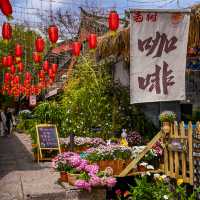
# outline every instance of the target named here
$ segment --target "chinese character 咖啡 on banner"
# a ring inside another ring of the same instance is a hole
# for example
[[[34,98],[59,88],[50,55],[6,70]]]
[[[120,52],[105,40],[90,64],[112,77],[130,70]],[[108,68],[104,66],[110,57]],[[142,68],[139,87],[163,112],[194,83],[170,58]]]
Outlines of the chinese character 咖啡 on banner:
[[[131,58],[130,81],[131,103],[136,103],[160,101],[164,101],[185,100],[185,71],[186,61],[187,45],[190,14],[182,13],[156,13],[134,12],[131,17],[131,49],[130,54]]]

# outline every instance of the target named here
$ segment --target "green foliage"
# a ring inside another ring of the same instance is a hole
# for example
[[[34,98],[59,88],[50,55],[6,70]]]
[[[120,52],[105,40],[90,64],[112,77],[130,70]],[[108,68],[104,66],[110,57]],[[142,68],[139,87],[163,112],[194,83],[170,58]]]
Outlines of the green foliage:
[[[164,111],[160,114],[159,118],[161,122],[171,122],[171,123],[175,121],[176,119],[176,114],[174,112],[170,111]]]
[[[200,189],[194,190],[192,194],[188,194],[183,186],[176,186],[178,185],[172,186],[170,182],[167,182],[163,180],[152,180],[151,177],[144,176],[142,177],[136,178],[136,185],[135,187],[131,186],[130,195],[132,200],[166,200],[164,199],[173,200],[179,199],[182,200],[196,200],[197,196],[197,192],[198,194],[200,191]],[[171,189],[175,187],[175,189],[173,190]]]
[[[100,133],[101,136],[107,137],[108,132],[112,129],[112,98],[108,92],[111,87],[111,77],[108,72],[108,64],[102,64],[96,65],[94,61],[88,58],[82,57],[79,61],[75,68],[73,76],[69,81],[65,89],[64,96],[62,101],[62,105],[64,112],[64,118],[62,126],[64,130],[67,134],[74,133],[77,135],[84,135],[91,136],[92,128],[100,127],[102,131]]]
[[[108,134],[116,130],[120,132],[123,127],[129,130],[136,130],[146,135],[150,132],[151,133],[155,132],[155,128],[145,117],[138,106],[130,105],[129,89],[118,84],[114,84],[111,74],[112,64],[105,61],[97,64],[96,62],[89,57],[81,57],[75,67],[73,75],[68,82],[64,92],[64,96],[62,102],[62,106],[64,111],[64,115],[62,127],[63,131],[68,134],[73,132],[77,135],[91,136],[92,128],[98,127],[102,130],[94,135],[107,138],[112,136]]]
[[[80,57],[77,63],[74,67],[72,76],[69,79],[65,87],[64,92],[58,101],[46,101],[39,104],[34,111],[34,117],[38,123],[52,123],[57,125],[59,133],[62,137],[66,137],[73,132],[77,136],[101,137],[105,139],[109,138],[113,136],[111,133],[115,131],[121,132],[122,128],[126,128],[128,130],[134,130],[138,131],[144,135],[149,135],[149,137],[158,130],[145,118],[144,113],[141,112],[139,106],[130,105],[129,89],[118,84],[114,84],[112,73],[112,64],[105,61],[97,63],[88,56],[86,57]],[[98,131],[92,131],[98,127]]]

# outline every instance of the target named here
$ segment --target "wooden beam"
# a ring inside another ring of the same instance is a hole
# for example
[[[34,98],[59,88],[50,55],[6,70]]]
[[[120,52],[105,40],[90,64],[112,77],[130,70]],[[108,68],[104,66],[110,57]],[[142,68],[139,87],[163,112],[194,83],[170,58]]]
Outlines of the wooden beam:
[[[145,148],[132,162],[120,173],[119,177],[123,177],[127,175],[137,164],[145,155],[152,147],[163,135],[164,134],[160,131],[155,137],[154,135],[154,138],[149,142]]]

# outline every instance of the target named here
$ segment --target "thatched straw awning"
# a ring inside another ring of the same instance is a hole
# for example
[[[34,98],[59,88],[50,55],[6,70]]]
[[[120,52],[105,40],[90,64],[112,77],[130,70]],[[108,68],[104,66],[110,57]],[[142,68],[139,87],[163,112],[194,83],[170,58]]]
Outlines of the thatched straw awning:
[[[126,29],[121,30],[114,34],[110,33],[108,33],[103,36],[98,38],[98,46],[96,50],[96,55],[97,59],[101,59],[114,55],[117,57],[122,55],[126,60],[129,59],[130,43],[130,28],[126,28]],[[193,7],[192,10],[190,21],[190,27],[189,34],[188,47],[193,47],[200,46],[200,4]]]

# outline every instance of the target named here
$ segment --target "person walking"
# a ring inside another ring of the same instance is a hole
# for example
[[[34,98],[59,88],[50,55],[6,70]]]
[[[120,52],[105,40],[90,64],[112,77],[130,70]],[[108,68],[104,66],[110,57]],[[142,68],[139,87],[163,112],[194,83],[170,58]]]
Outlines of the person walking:
[[[6,134],[7,129],[6,122],[6,116],[4,110],[0,110],[0,130],[1,136],[5,136]]]
[[[11,134],[13,121],[11,110],[8,108],[7,107],[6,116],[6,123],[7,129],[6,136],[9,136]]]

